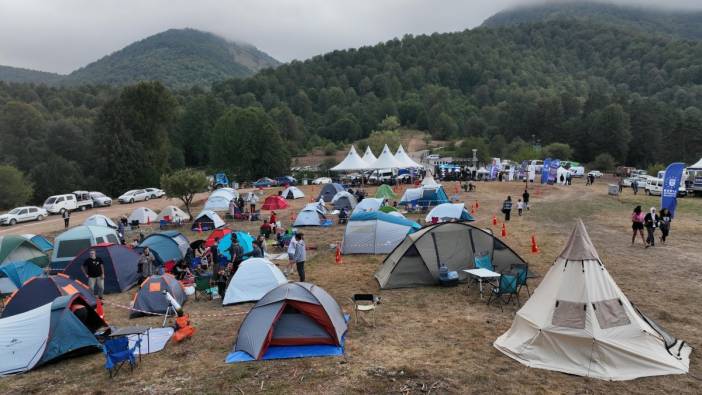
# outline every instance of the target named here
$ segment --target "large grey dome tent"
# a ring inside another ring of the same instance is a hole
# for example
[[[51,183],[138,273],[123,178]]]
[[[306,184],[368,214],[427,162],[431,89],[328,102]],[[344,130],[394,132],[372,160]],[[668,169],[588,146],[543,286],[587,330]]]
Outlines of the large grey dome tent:
[[[275,288],[261,298],[245,317],[239,329],[235,346],[225,360],[229,363],[266,359],[293,358],[313,356],[339,355],[343,353],[344,336],[347,331],[347,321],[338,303],[324,289],[309,283],[286,283]]]
[[[314,203],[310,203],[305,206],[300,212],[297,216],[293,225],[294,227],[307,226],[321,226],[326,218],[323,211],[323,206]]]
[[[676,339],[639,311],[628,299],[614,281],[602,263],[582,221],[578,220],[568,242],[531,297],[517,313],[510,329],[495,341],[494,346],[503,353],[527,366],[606,380],[628,380],[640,377],[688,373],[691,348],[683,341]]]
[[[489,255],[496,272],[501,272],[509,270],[513,264],[526,264],[523,259],[499,239],[486,231],[463,222],[446,222],[427,226],[409,235],[388,255],[375,275],[382,289],[397,288],[439,284],[439,262],[446,265],[450,271],[458,271],[461,276],[461,270],[473,268],[475,256]]]

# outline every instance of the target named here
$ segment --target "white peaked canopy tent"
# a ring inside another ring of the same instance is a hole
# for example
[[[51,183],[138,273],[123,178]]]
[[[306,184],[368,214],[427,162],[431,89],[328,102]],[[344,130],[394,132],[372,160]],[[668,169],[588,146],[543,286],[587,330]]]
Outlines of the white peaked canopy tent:
[[[369,145],[367,147],[364,154],[362,158],[369,166],[373,164],[377,159],[377,158],[373,153]]]
[[[414,161],[405,151],[402,145],[400,145],[397,150],[395,154],[395,158],[401,163],[403,168],[423,168],[423,166]]]
[[[388,146],[385,145],[379,157],[370,167],[372,169],[382,170],[383,169],[395,169],[404,168],[403,164],[399,162],[391,152]]]
[[[614,281],[602,263],[582,221],[578,220],[567,244],[527,303],[517,312],[511,328],[494,342],[494,346],[508,356],[528,366],[606,380],[628,380],[640,377],[687,373],[689,368],[689,356],[691,349],[686,343],[673,337],[633,306]]]
[[[692,165],[688,167],[688,170],[702,170],[702,159],[699,160],[699,161]]]
[[[370,169],[368,165],[358,154],[354,146],[352,145],[350,150],[344,160],[329,170],[334,171],[348,171],[365,170]]]
[[[287,283],[287,280],[279,268],[268,260],[263,258],[251,258],[242,262],[230,282],[225,293],[222,303],[224,305],[247,302],[254,302],[259,300],[268,292],[282,284]]]

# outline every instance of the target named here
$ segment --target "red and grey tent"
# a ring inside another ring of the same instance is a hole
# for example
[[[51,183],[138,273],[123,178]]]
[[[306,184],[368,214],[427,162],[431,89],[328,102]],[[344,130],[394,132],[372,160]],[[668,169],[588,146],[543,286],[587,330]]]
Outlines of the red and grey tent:
[[[120,293],[134,286],[138,282],[137,266],[140,255],[128,247],[121,245],[108,243],[104,243],[82,250],[69,264],[64,271],[65,274],[84,283],[88,281],[82,270],[82,265],[89,257],[90,250],[95,250],[97,257],[101,258],[104,264],[105,276],[105,293]]]
[[[97,301],[90,290],[84,283],[72,279],[66,275],[61,274],[45,277],[33,277],[26,282],[16,291],[12,294],[7,302],[0,318],[4,318],[23,313],[52,302],[58,297],[68,295],[80,294],[92,308],[97,307]]]
[[[286,283],[275,288],[262,297],[249,312],[241,324],[234,349],[226,358],[228,364],[253,360],[338,355],[343,354],[344,335],[347,331],[347,320],[337,302],[324,289],[309,283]]]
[[[288,207],[288,204],[284,198],[275,194],[274,196],[270,196],[266,198],[263,205],[261,209],[264,210],[273,210],[284,209]]]

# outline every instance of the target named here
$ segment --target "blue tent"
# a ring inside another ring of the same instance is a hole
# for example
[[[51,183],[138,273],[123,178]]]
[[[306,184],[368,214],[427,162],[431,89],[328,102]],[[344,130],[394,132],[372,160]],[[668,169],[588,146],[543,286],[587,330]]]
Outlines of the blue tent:
[[[14,284],[16,288],[20,288],[26,281],[33,277],[43,275],[43,270],[32,262],[28,262],[11,262],[0,265],[0,278],[5,277],[11,280]]]
[[[177,241],[168,234],[160,233],[155,233],[148,236],[140,243],[136,249],[140,253],[143,251],[144,247],[148,247],[154,254],[158,265],[162,265],[166,262],[171,260],[177,262],[183,259],[184,255],[181,250]]]
[[[140,255],[133,250],[125,246],[117,244],[102,244],[84,250],[73,259],[68,265],[63,273],[71,277],[84,283],[88,283],[88,279],[81,268],[83,264],[89,257],[90,250],[95,250],[97,258],[103,259],[105,278],[104,281],[104,293],[119,293],[125,291],[135,285],[138,280],[137,268]]]
[[[57,275],[33,277],[23,284],[6,302],[5,307],[0,315],[2,319],[24,313],[51,302],[61,296],[80,294],[87,302],[91,306],[97,306],[97,300],[90,289],[86,285],[67,276],[61,273]]]
[[[49,251],[53,249],[53,244],[47,239],[44,236],[40,235],[28,234],[22,235],[33,243],[44,252],[45,252]]]
[[[229,234],[224,235],[219,241],[218,247],[218,251],[228,259],[228,260],[232,258],[229,252],[232,242],[232,234],[235,234],[239,243],[243,249],[245,257],[249,255],[253,252],[253,244],[254,238],[249,234],[241,231],[237,231]]]
[[[405,205],[416,205],[424,207],[431,207],[450,202],[442,186],[430,185],[417,188],[413,188],[407,189],[401,199],[400,204]]]
[[[329,184],[324,184],[321,189],[316,201],[318,201],[321,199],[328,203],[332,201],[333,197],[339,192],[344,191],[343,186],[337,183],[331,183]]]
[[[104,321],[86,301],[78,294],[73,295],[59,297],[50,302],[16,316],[0,320],[0,342],[3,346],[3,354],[10,357],[0,359],[0,376],[7,374],[26,372],[37,366],[81,352],[91,351],[98,352],[102,347],[93,333],[107,325]]]

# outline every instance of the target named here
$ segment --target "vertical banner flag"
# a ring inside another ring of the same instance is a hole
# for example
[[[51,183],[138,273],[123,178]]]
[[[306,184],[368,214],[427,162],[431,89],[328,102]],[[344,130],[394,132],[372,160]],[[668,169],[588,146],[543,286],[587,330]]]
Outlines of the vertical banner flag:
[[[670,211],[671,217],[674,217],[677,203],[677,194],[680,187],[685,164],[677,162],[679,163],[672,163],[666,168],[663,181],[663,188],[661,194],[661,209],[666,208]]]
[[[551,159],[549,158],[545,158],[543,162],[543,165],[541,171],[541,184],[543,184],[547,182],[550,169],[550,165]]]
[[[527,177],[527,173],[526,175],[528,164],[526,160],[523,160],[519,169],[518,178],[521,180],[525,180]]]
[[[557,181],[558,170],[560,166],[560,160],[558,159],[552,159],[550,163],[549,173],[548,178],[548,184],[552,184],[557,183],[558,179]]]

